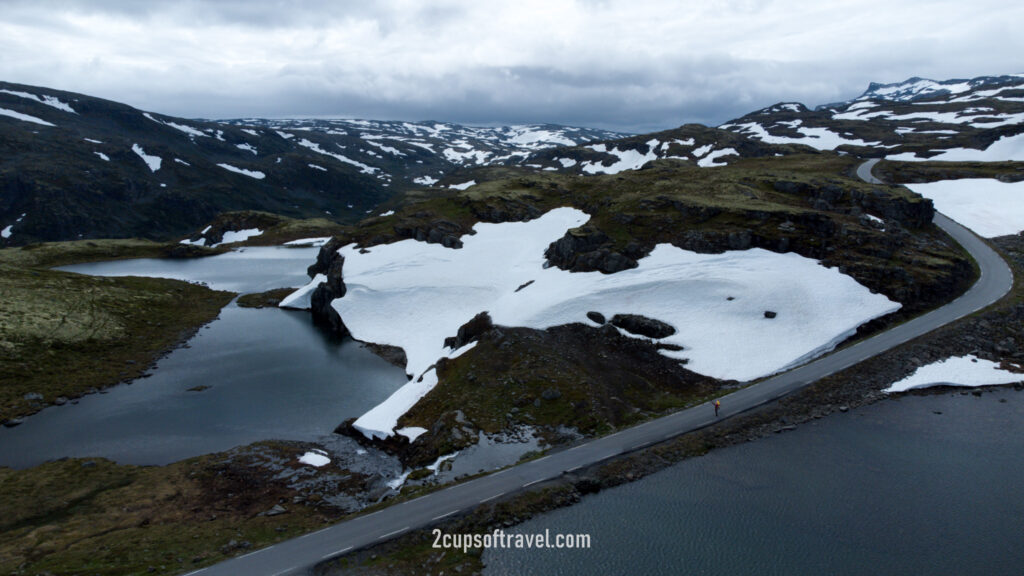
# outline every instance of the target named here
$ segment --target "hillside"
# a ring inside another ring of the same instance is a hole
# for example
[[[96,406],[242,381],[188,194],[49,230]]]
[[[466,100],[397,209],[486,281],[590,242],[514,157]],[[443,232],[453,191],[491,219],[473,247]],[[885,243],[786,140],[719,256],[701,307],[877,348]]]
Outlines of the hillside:
[[[779,103],[728,122],[718,127],[770,144],[803,144],[822,150],[836,150],[867,157],[886,157],[892,160],[995,161],[1024,160],[1024,75],[1010,75],[959,80],[937,81],[915,78],[896,84],[871,84],[863,94],[854,99],[810,109],[799,103]]]
[[[0,82],[0,243],[19,246],[30,242],[107,237],[137,237],[166,240],[194,233],[222,211],[260,210],[294,218],[325,218],[338,222],[354,222],[392,196],[395,189],[436,183],[461,166],[511,161],[539,148],[617,136],[611,132],[550,126],[524,126],[477,129],[448,124],[317,120],[271,121],[250,120],[227,122],[182,119],[141,111],[120,103],[51,89]]]

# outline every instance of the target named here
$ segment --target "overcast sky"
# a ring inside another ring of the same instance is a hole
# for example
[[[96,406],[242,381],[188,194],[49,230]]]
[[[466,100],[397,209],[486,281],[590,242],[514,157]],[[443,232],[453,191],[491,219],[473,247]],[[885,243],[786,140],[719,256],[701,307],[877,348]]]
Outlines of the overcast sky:
[[[941,79],[1024,72],[1024,3],[982,0],[961,1],[877,0],[836,1],[782,0],[619,1],[615,0],[391,1],[173,0],[0,0],[0,79],[85,93],[170,115],[207,118],[317,116],[446,121],[473,124],[547,122],[643,132],[695,122],[713,125],[780,101],[800,101],[810,106],[857,97],[870,81],[895,82],[914,76]]]

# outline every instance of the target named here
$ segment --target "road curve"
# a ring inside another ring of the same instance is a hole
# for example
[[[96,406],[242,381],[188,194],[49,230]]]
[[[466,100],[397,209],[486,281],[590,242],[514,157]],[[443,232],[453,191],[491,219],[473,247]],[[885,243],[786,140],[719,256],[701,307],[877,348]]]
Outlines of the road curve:
[[[277,576],[304,573],[317,563],[362,547],[369,546],[426,526],[489,501],[512,493],[534,484],[633,450],[711,425],[716,421],[711,404],[705,403],[509,468],[359,517],[193,572],[189,575],[216,576],[254,575]],[[870,358],[996,302],[1012,288],[1012,271],[1001,257],[971,232],[938,212],[933,221],[964,247],[977,261],[981,271],[978,281],[965,293],[949,304],[853,345],[786,372],[768,378],[721,398],[724,416],[745,411],[779,398],[827,376]],[[865,182],[880,183],[870,172],[877,160],[871,160],[860,166],[857,173]]]

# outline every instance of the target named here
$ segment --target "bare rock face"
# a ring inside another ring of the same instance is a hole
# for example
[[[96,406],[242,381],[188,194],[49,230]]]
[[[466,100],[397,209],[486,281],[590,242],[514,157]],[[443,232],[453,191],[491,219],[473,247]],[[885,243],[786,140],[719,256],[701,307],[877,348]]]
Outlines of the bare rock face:
[[[493,322],[487,311],[478,314],[459,328],[456,336],[446,338],[444,343],[448,348],[457,349],[477,339],[484,333],[494,327]]]
[[[638,267],[637,258],[643,255],[639,246],[631,246],[622,252],[616,251],[612,240],[603,232],[595,228],[585,226],[567,231],[563,237],[549,245],[544,254],[549,263],[563,269],[573,271],[600,271],[607,274]]]
[[[677,329],[666,323],[640,315],[628,314],[616,314],[611,320],[612,324],[628,332],[656,339],[664,338],[675,333]]]
[[[333,238],[321,248],[317,258],[317,262],[309,267],[308,272],[311,276],[322,273],[327,275],[327,280],[319,284],[311,295],[311,311],[314,324],[325,328],[328,332],[340,336],[349,335],[349,331],[340,316],[331,304],[333,300],[344,296],[347,290],[343,277],[344,256],[338,253],[343,241],[337,238]]]
[[[395,226],[394,231],[401,238],[411,238],[422,242],[440,244],[447,248],[459,249],[464,245],[459,237],[472,231],[466,230],[458,224],[442,219],[436,219],[424,226]]]

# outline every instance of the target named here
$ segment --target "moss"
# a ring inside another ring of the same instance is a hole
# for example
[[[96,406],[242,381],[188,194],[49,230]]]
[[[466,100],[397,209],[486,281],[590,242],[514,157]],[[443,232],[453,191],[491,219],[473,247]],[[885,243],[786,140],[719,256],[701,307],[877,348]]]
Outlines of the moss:
[[[295,288],[278,288],[259,293],[245,294],[239,297],[236,302],[239,307],[248,308],[256,308],[277,307],[283,299],[295,291]]]
[[[267,517],[257,514],[294,495],[285,487],[265,480],[249,482],[237,480],[251,468],[245,460],[226,466],[227,456],[220,454],[191,459],[162,467],[123,466],[101,459],[67,459],[24,470],[0,469],[0,573],[96,574],[106,576],[149,573],[158,574],[179,574],[322,527],[326,520],[337,519],[314,506],[288,505],[288,514]]]
[[[1024,180],[1024,162],[947,162],[943,161],[921,162],[900,162],[883,160],[875,168],[875,172],[886,181],[900,184],[932,182],[943,180],[971,178],[992,178],[1007,182],[1015,182]]]
[[[140,376],[157,358],[188,337],[200,326],[214,319],[234,295],[175,280],[130,277],[102,278],[56,271],[40,267],[77,260],[100,260],[104,254],[120,257],[163,254],[168,245],[131,241],[90,241],[0,250],[0,299],[5,303],[0,310],[0,421],[30,414],[61,397],[70,398]]]

